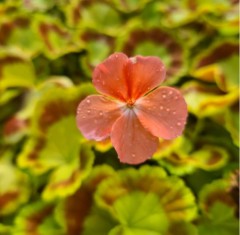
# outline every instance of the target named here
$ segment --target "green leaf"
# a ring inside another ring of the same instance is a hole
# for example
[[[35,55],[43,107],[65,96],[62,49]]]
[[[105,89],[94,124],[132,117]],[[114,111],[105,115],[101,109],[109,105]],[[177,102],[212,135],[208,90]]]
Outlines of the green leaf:
[[[96,207],[93,207],[90,213],[86,218],[85,222],[84,223],[83,235],[91,235],[93,234],[104,235],[108,234],[111,230],[113,228],[118,224],[116,220],[114,218],[113,219],[109,213]]]
[[[113,0],[114,3],[118,9],[124,12],[130,13],[129,12],[145,9],[144,8],[148,2],[151,2],[151,0],[129,0],[125,2],[124,2],[120,0]]]
[[[13,48],[14,51],[19,50],[21,54],[27,55],[27,56],[31,57],[36,55],[39,51],[41,49],[42,43],[36,32],[32,29],[32,24],[33,20],[31,19],[31,15],[26,12],[22,13],[23,12],[17,12],[10,17],[6,17],[6,19],[1,23],[0,24],[0,34],[4,36],[0,36],[0,44],[4,44],[4,46],[11,48]]]
[[[14,53],[1,50],[0,51],[0,91],[10,87],[31,87],[34,85],[35,77],[35,72],[32,64],[29,60],[18,53]]]
[[[69,89],[58,87],[49,87],[45,92],[39,93],[40,97],[32,109],[31,133],[32,135],[25,144],[23,150],[18,157],[18,162],[19,166],[30,169],[37,174],[41,174],[51,169],[62,165],[68,163],[72,164],[71,161],[79,158],[82,137],[76,126],[75,115],[78,103],[85,97],[93,91],[92,86],[86,84],[79,87],[67,88]]]
[[[50,177],[49,181],[46,187],[43,192],[43,198],[46,200],[51,200],[58,197],[65,197],[74,193],[78,189],[82,182],[90,173],[94,159],[94,155],[89,146],[85,145],[81,145],[80,157],[78,157],[79,152],[78,154],[71,156],[74,159],[65,165],[61,165],[55,170],[53,172]]]
[[[3,235],[11,235],[12,234],[12,230],[11,226],[10,226],[0,223],[0,234]]]
[[[234,89],[238,89],[239,85],[239,72],[237,69],[239,65],[239,58],[237,54],[235,54],[229,58],[227,58],[219,63],[219,65],[223,72],[223,76],[221,80],[220,77],[216,77],[219,79],[216,82],[223,91],[230,91]]]
[[[28,1],[25,1],[22,3],[24,8],[25,8],[31,11],[35,11],[37,10],[41,11],[45,11],[50,8],[53,7],[56,2],[53,0],[32,0]]]
[[[58,204],[55,215],[58,222],[63,226],[65,230],[71,232],[75,234],[82,234],[83,230],[85,234],[94,234],[96,233],[100,235],[102,230],[103,235],[107,234],[104,223],[107,225],[112,221],[111,217],[105,219],[104,215],[107,216],[107,212],[102,211],[95,207],[94,206],[94,195],[95,191],[100,183],[104,180],[111,177],[115,174],[114,170],[110,167],[106,165],[102,165],[100,166],[94,167],[87,179],[84,180],[80,188],[72,195],[66,198],[60,203]],[[104,217],[102,220],[102,216]],[[101,220],[101,222],[98,221]]]
[[[27,175],[18,169],[9,162],[9,158],[5,160],[0,158],[0,216],[7,215],[12,213],[16,211],[19,207],[27,202],[30,196],[29,181],[29,179]]]
[[[236,146],[239,146],[239,104],[237,101],[235,104],[231,106],[227,111],[226,109],[225,118],[225,126],[226,128],[230,133],[233,141]]]
[[[209,212],[209,216],[199,225],[199,235],[230,235],[237,234],[239,230],[239,226],[238,219],[234,217],[234,213],[233,209],[222,203],[215,203],[211,208]]]
[[[168,219],[166,215],[159,199],[157,195],[152,193],[134,192],[120,198],[113,204],[113,208],[116,216],[122,226],[124,233],[122,234],[142,234],[146,233],[151,234],[163,234],[167,231],[168,227]]]
[[[196,151],[191,154],[191,158],[193,158],[189,160],[192,162],[193,166],[194,165],[205,170],[215,170],[220,168],[224,166],[227,162],[229,158],[228,152],[223,148],[215,146],[207,145],[205,145],[201,147],[201,149]]]
[[[54,59],[67,53],[74,51],[78,48],[78,41],[73,40],[73,38],[70,33],[68,29],[62,24],[60,20],[57,20],[57,18],[52,17],[49,15],[40,14],[36,14],[35,16],[34,14],[33,28],[33,32],[35,32],[38,36],[42,43],[42,45],[41,45],[45,55],[49,58]]]
[[[218,63],[227,59],[228,57],[228,59],[232,56],[238,53],[238,42],[234,40],[225,40],[223,41],[217,41],[212,44],[208,49],[209,50],[204,50],[196,56],[196,57],[193,61],[193,70],[196,69],[198,69],[209,65]],[[228,50],[225,49],[228,48]]]
[[[194,81],[190,81],[190,82],[185,83],[182,89],[183,94],[188,106],[189,111],[195,115],[201,118],[204,117],[212,116],[220,113],[224,111],[224,108],[226,108],[230,106],[235,103],[238,98],[238,91],[236,90],[231,91],[233,92],[228,93],[224,93],[216,87],[199,83]]]
[[[178,78],[186,72],[188,68],[188,62],[186,58],[188,53],[182,43],[177,36],[172,34],[172,32],[161,29],[156,27],[150,28],[144,28],[141,21],[133,21],[133,23],[129,24],[123,37],[119,38],[122,40],[118,40],[117,48],[130,56],[135,56],[136,54],[140,54],[146,56],[151,56],[153,55],[159,57],[163,61],[167,68],[166,73],[166,79],[163,84],[172,84],[177,81],[172,78]]]
[[[167,177],[165,173],[161,167],[157,167],[143,166],[139,170],[133,169],[128,169],[120,171],[116,176],[111,178],[104,181],[100,184],[95,196],[97,204],[102,208],[109,210],[114,216],[115,213],[113,207],[114,202],[120,198],[131,192],[140,191],[147,193],[152,193],[157,195],[166,214],[171,221],[187,221],[191,220],[195,217],[196,213],[196,209],[195,200],[193,195],[190,190],[186,187],[182,181],[176,177]]]
[[[90,172],[94,158],[94,154],[87,143],[83,143],[84,141],[76,125],[75,115],[78,103],[88,94],[90,93],[92,87],[87,84],[79,87],[72,87],[68,88],[51,86],[49,87],[45,86],[37,102],[32,111],[34,114],[32,122],[31,133],[32,135],[25,144],[23,150],[18,157],[18,165],[24,168],[29,168],[29,170],[35,174],[49,173],[49,180],[44,189],[42,195],[45,200],[52,200],[59,197],[65,197],[72,194],[78,189],[82,182]]]
[[[45,172],[51,169],[68,163],[72,164],[71,161],[78,157],[80,153],[80,137],[79,132],[75,125],[75,116],[67,116],[61,119],[57,122],[52,124],[49,128],[45,138],[31,138],[26,142],[25,147],[23,151],[19,156],[18,160],[18,164],[22,167],[31,167],[31,171],[40,174]],[[71,133],[71,135],[68,134]]]
[[[60,227],[56,222],[53,217],[52,213],[54,208],[54,205],[45,203],[39,200],[39,201],[30,204],[21,209],[21,210],[15,219],[15,225],[13,229],[13,234],[16,235],[30,235],[34,234],[45,235],[64,235],[64,234]]]
[[[205,185],[201,190],[199,194],[199,204],[200,210],[201,208],[203,212],[208,213],[211,209],[212,206],[217,203],[223,203],[231,207],[237,211],[237,206],[234,199],[230,193],[231,183],[229,179],[220,179],[214,181],[209,184]]]
[[[103,34],[104,33],[111,35],[114,35],[119,32],[119,29],[121,25],[121,20],[120,16],[116,10],[109,5],[104,3],[105,2],[96,2],[91,4],[91,3],[87,6],[81,8],[81,15],[82,17],[80,23],[81,21],[81,26],[85,26],[85,27],[94,29],[97,31],[101,30],[99,31]],[[98,13],[101,12],[101,14]]]
[[[113,208],[114,212],[114,217],[111,216],[107,211],[94,207],[90,214],[87,218],[85,225],[83,234],[86,235],[96,234],[103,235],[107,234],[111,235],[115,235],[119,234],[124,235],[147,234],[152,235],[156,235],[165,234],[168,228],[168,219],[162,207],[158,198],[155,194],[141,192],[139,191],[137,192],[133,192],[120,198],[114,202]]]
[[[198,232],[197,227],[191,223],[183,222],[179,223],[175,223],[171,224],[171,227],[169,229],[167,234],[165,235],[177,235],[175,234],[184,235],[199,235]]]

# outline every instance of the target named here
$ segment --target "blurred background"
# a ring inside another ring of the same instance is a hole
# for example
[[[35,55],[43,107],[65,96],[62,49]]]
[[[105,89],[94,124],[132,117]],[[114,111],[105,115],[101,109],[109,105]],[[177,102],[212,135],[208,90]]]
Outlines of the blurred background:
[[[239,2],[235,0],[0,0],[0,235],[215,235],[233,235],[238,233],[239,187],[239,86]],[[94,67],[116,51],[123,52],[129,56],[140,55],[156,55],[165,63],[167,70],[167,78],[163,85],[174,86],[181,90],[188,104],[189,116],[184,134],[176,139],[169,141],[160,139],[159,149],[152,158],[140,166],[131,166],[119,163],[116,153],[109,140],[103,142],[87,141],[76,128],[75,114],[78,103],[88,95],[97,93],[91,83],[91,76]]]

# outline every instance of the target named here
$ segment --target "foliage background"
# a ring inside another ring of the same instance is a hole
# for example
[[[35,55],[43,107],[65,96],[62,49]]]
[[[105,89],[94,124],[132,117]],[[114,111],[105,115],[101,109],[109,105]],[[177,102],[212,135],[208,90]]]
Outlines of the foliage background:
[[[239,27],[238,1],[232,0],[161,0],[21,0],[0,0],[0,235],[9,235],[166,235],[232,235],[238,233],[238,157],[239,137],[238,46]],[[183,93],[188,104],[189,114],[186,130],[182,136],[172,141],[160,140],[159,148],[153,158],[140,166],[130,166],[119,163],[117,156],[109,141],[99,143],[84,139],[76,128],[75,117],[77,104],[88,95],[96,92],[91,83],[91,74],[95,66],[115,51],[121,51],[132,57],[137,54],[158,56],[165,62],[168,72],[165,84],[178,87]]]

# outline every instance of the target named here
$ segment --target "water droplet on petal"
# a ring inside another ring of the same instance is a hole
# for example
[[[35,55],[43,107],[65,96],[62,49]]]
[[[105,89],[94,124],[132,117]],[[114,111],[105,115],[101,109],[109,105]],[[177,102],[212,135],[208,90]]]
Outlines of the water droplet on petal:
[[[101,112],[100,110],[99,115],[102,116],[103,114],[102,110]]]
[[[89,110],[87,110],[88,115],[91,111]]]
[[[172,114],[175,115],[176,115],[176,114],[175,110]]]
[[[129,59],[132,63],[132,64],[136,64],[137,62],[137,58],[135,57],[133,57]]]
[[[169,95],[172,95],[173,93],[174,92],[170,90],[169,93]]]
[[[173,129],[172,125],[171,127],[170,125],[170,129]]]
[[[177,96],[175,96],[174,99],[176,100],[180,97]]]
[[[88,104],[91,103],[91,102],[88,98],[86,101]]]
[[[160,106],[160,110],[163,110],[163,106]]]
[[[135,158],[137,156],[133,153],[132,152],[132,157]]]
[[[168,108],[165,110],[168,112],[171,110]]]
[[[181,126],[181,122],[177,122],[177,126]]]
[[[87,118],[85,117],[87,116],[82,116],[83,119]]]
[[[164,95],[163,93],[162,98],[165,99],[166,97],[165,93]]]

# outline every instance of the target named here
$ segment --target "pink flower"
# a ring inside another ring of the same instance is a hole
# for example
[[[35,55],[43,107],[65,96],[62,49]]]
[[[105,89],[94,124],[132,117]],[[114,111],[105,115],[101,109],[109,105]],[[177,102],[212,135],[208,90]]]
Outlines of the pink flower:
[[[163,63],[158,57],[150,56],[145,57],[139,56],[128,58],[124,53],[114,53],[103,62],[96,67],[93,74],[93,83],[96,88],[102,95],[92,95],[87,97],[79,104],[77,112],[77,126],[86,138],[99,141],[110,137],[113,145],[117,152],[121,162],[132,164],[139,164],[150,158],[157,149],[159,141],[158,138],[171,139],[175,138],[181,134],[185,126],[187,115],[187,107],[183,97],[179,91],[170,87],[157,87],[164,81],[166,71]]]

